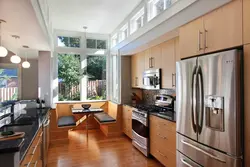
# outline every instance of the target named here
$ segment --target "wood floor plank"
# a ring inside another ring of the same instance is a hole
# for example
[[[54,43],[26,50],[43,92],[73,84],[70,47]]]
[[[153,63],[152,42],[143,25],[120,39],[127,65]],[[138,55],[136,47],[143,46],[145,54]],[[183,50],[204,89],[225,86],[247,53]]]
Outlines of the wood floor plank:
[[[65,143],[66,142],[56,142],[51,144],[49,149],[48,156],[48,167],[103,167],[162,167],[162,165],[156,160],[152,158],[147,158],[143,155],[135,148],[134,148],[130,139],[125,136],[113,138],[115,137],[107,137],[99,130],[90,130],[87,138],[85,131],[79,130],[69,132],[69,141]]]

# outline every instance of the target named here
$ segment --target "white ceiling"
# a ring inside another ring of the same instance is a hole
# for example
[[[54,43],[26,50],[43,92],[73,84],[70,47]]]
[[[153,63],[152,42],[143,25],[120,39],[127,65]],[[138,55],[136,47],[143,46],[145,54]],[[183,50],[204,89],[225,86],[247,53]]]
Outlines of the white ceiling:
[[[87,26],[88,30],[86,31],[93,33],[110,34],[125,18],[140,2],[142,0],[49,0],[50,14],[52,18],[53,28],[57,29],[75,31],[83,31],[83,26]]]
[[[37,51],[42,50],[46,51],[50,49],[48,41],[39,24],[30,0],[0,0],[0,18],[6,21],[8,23],[3,23],[2,26],[3,42],[2,40],[3,45],[9,50],[15,53],[19,52],[19,54],[23,52],[22,46],[27,45],[30,47],[29,56],[31,58],[37,57]],[[20,39],[16,42],[14,38],[11,37],[12,34],[20,36]],[[20,55],[21,56],[24,54]]]

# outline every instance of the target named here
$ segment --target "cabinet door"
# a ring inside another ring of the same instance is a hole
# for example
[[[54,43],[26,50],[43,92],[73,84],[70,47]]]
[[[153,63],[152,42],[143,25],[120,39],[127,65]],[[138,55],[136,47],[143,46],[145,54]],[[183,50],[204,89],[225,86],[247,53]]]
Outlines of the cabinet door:
[[[145,52],[140,52],[139,55],[137,62],[139,62],[135,65],[137,65],[137,69],[138,79],[137,78],[138,86],[136,87],[142,88],[143,86],[143,73],[145,69]]]
[[[242,45],[242,0],[236,0],[232,2],[208,14],[204,16],[204,29],[205,27],[204,36],[204,43],[205,51],[206,53],[218,50],[220,50],[233,47]]]
[[[195,20],[181,27],[180,27],[179,31],[180,53],[180,57],[183,58],[189,57],[204,53],[203,42],[203,29],[204,31],[203,22],[203,18],[199,18]]]
[[[244,44],[249,44],[250,42],[250,18],[249,20],[250,12],[250,1],[248,0],[243,0],[243,27],[244,25],[243,30],[243,36]]]
[[[151,67],[154,68],[161,68],[161,46],[159,45],[155,46],[151,49],[151,56],[152,54],[151,59]]]
[[[180,54],[180,50],[179,37],[175,38],[175,62],[177,62],[181,60]]]
[[[161,44],[161,48],[162,54],[161,58],[162,64],[161,68],[162,70],[162,88],[172,88],[174,84],[175,80],[174,82],[175,64],[175,39],[171,39],[173,40],[167,41]]]
[[[248,112],[245,112],[244,114],[244,118],[245,124],[244,122],[244,127],[245,133],[244,131],[245,137],[245,144],[244,142],[245,148],[245,157],[250,157],[250,121],[249,123],[250,117],[250,103],[249,105],[250,97],[250,87],[249,89],[250,81],[250,76],[248,72],[249,70],[250,72],[250,44],[246,45],[244,45],[244,82],[244,110]],[[250,160],[249,158],[245,158],[245,167],[250,167]]]
[[[145,52],[144,50],[145,58],[145,69],[147,69],[151,68],[151,47],[149,50],[148,48]]]
[[[139,55],[137,54],[133,55],[132,54],[131,61],[131,77],[132,87],[137,87],[138,83],[137,84],[138,80],[138,75],[137,70],[138,72],[137,68],[138,60]]]

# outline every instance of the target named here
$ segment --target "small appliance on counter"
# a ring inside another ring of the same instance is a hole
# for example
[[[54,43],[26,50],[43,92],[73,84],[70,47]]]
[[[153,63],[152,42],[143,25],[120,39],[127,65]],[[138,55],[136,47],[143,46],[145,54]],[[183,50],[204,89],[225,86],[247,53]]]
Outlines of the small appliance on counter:
[[[175,97],[170,95],[160,94],[158,95],[156,95],[155,98],[155,105],[161,107],[173,107],[174,105]]]
[[[41,109],[46,107],[45,104],[45,100],[42,100],[38,98],[36,101],[36,107],[37,109]]]

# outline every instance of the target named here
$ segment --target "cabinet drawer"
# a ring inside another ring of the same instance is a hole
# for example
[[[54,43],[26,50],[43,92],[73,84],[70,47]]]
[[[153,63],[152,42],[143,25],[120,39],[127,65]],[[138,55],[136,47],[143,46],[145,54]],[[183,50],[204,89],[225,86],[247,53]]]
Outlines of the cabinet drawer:
[[[159,129],[152,128],[152,131],[150,128],[150,144],[154,145],[161,149],[165,154],[165,151],[173,152],[171,153],[175,154],[176,152],[176,133],[175,133],[171,131],[164,131]]]
[[[156,146],[155,148],[154,144],[151,148],[150,146],[151,152],[151,154],[163,164],[164,166],[169,167],[176,167],[176,155],[170,152],[166,151],[164,152]]]
[[[150,115],[150,124],[151,124],[150,126],[160,129],[169,130],[175,132],[176,132],[176,123],[163,119],[153,115]]]

